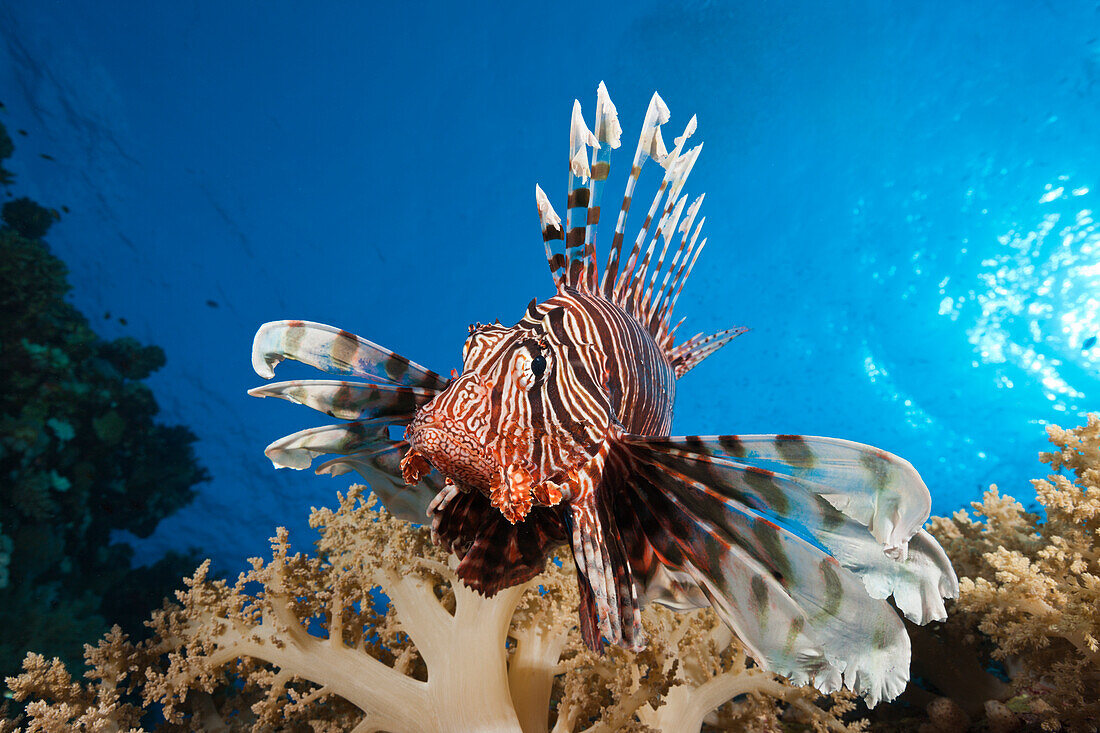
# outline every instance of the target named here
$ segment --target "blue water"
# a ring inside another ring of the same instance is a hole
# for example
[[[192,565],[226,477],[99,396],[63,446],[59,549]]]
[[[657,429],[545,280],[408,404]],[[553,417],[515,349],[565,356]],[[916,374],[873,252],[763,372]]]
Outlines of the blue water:
[[[973,500],[989,482],[1028,498],[1046,423],[1074,424],[1100,403],[1100,312],[1100,246],[1092,216],[1100,193],[1100,13],[1095,3],[706,3],[555,6],[457,4],[285,3],[0,2],[0,95],[7,127],[25,129],[11,163],[19,193],[71,211],[49,234],[50,245],[71,267],[75,301],[105,337],[130,335],[165,347],[169,365],[152,380],[166,420],[187,423],[201,437],[197,452],[214,477],[194,503],[140,544],[140,558],[153,559],[169,547],[200,546],[226,570],[263,551],[275,525],[287,525],[305,546],[307,508],[328,503],[352,481],[272,469],[261,450],[270,440],[321,421],[309,410],[251,397],[250,340],[260,322],[288,317],[322,321],[356,332],[442,372],[457,366],[469,322],[517,319],[530,298],[552,294],[532,197],[538,181],[563,211],[569,111],[578,96],[591,120],[597,82],[605,79],[625,129],[621,173],[651,92],[658,89],[672,110],[668,141],[695,112],[705,148],[687,189],[706,193],[707,247],[678,309],[698,331],[741,325],[753,328],[681,381],[674,431],[681,433],[771,432],[824,434],[868,442],[907,457],[923,473],[940,514]]]

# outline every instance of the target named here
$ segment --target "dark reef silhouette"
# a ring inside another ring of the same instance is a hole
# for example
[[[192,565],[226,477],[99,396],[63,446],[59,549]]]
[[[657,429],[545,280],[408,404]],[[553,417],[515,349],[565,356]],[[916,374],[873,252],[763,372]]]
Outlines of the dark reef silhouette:
[[[166,363],[162,349],[130,338],[103,340],[91,329],[85,316],[65,299],[71,288],[65,266],[43,239],[61,214],[24,197],[7,200],[0,211],[0,428],[0,491],[0,675],[17,673],[24,655],[32,649],[79,665],[85,643],[93,642],[116,623],[140,635],[144,618],[196,563],[191,554],[170,554],[150,567],[132,567],[132,547],[112,540],[114,530],[126,530],[139,537],[149,537],[162,519],[192,501],[196,484],[209,478],[193,454],[194,435],[187,427],[159,424],[157,401],[143,380]],[[8,132],[0,123],[0,185],[11,186],[15,177],[1,165],[15,151]]]

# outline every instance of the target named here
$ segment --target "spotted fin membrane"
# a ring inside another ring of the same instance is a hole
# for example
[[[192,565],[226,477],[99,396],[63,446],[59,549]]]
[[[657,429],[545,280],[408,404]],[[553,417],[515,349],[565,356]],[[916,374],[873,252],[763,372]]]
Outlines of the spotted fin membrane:
[[[623,435],[622,474],[630,477],[619,489],[624,500],[616,505],[620,527],[631,522],[639,539],[630,556],[637,574],[649,599],[675,607],[697,605],[704,596],[764,667],[788,677],[798,684],[812,683],[826,692],[846,686],[863,694],[869,702],[896,697],[907,683],[910,645],[902,623],[886,598],[918,625],[947,618],[943,599],[958,596],[958,581],[942,548],[921,526],[929,514],[927,491],[915,470],[900,458],[868,446],[835,439],[787,435],[762,435],[659,438]],[[675,592],[670,592],[669,575],[653,573],[658,562],[677,571]]]

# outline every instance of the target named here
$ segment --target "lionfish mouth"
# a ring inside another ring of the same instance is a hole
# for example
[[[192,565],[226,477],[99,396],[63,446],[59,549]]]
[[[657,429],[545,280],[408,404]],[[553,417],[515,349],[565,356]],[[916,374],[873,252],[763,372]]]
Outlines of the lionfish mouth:
[[[401,464],[406,482],[415,484],[434,467],[447,478],[460,485],[488,491],[493,477],[498,471],[498,466],[482,445],[471,435],[457,426],[449,425],[434,417],[426,419],[415,419],[408,428],[405,437],[411,447]]]

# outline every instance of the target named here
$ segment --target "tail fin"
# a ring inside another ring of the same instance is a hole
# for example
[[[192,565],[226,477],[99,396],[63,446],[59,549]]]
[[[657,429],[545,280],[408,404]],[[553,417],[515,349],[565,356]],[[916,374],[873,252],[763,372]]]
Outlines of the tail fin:
[[[548,263],[559,293],[566,288],[601,294],[633,315],[664,348],[669,359],[676,364],[679,377],[741,331],[734,329],[704,339],[702,335],[674,348],[671,324],[675,303],[703,246],[695,247],[703,221],[691,229],[702,201],[701,195],[688,207],[683,226],[679,224],[687,199],[680,195],[703,146],[684,151],[684,144],[697,127],[693,116],[670,152],[666,150],[660,128],[669,118],[669,110],[656,92],[651,99],[638,140],[612,242],[602,274],[597,269],[596,232],[601,217],[600,198],[610,170],[611,150],[618,147],[621,132],[615,107],[602,81],[598,88],[594,131],[586,126],[579,101],[574,101],[570,131],[568,198],[564,228],[541,188],[536,186],[536,198]],[[623,253],[625,222],[645,159],[654,158],[666,171],[629,253]],[[667,258],[675,232],[684,233],[672,259]],[[655,218],[658,222],[647,247],[645,241]],[[664,241],[654,263],[654,255],[662,236]]]

